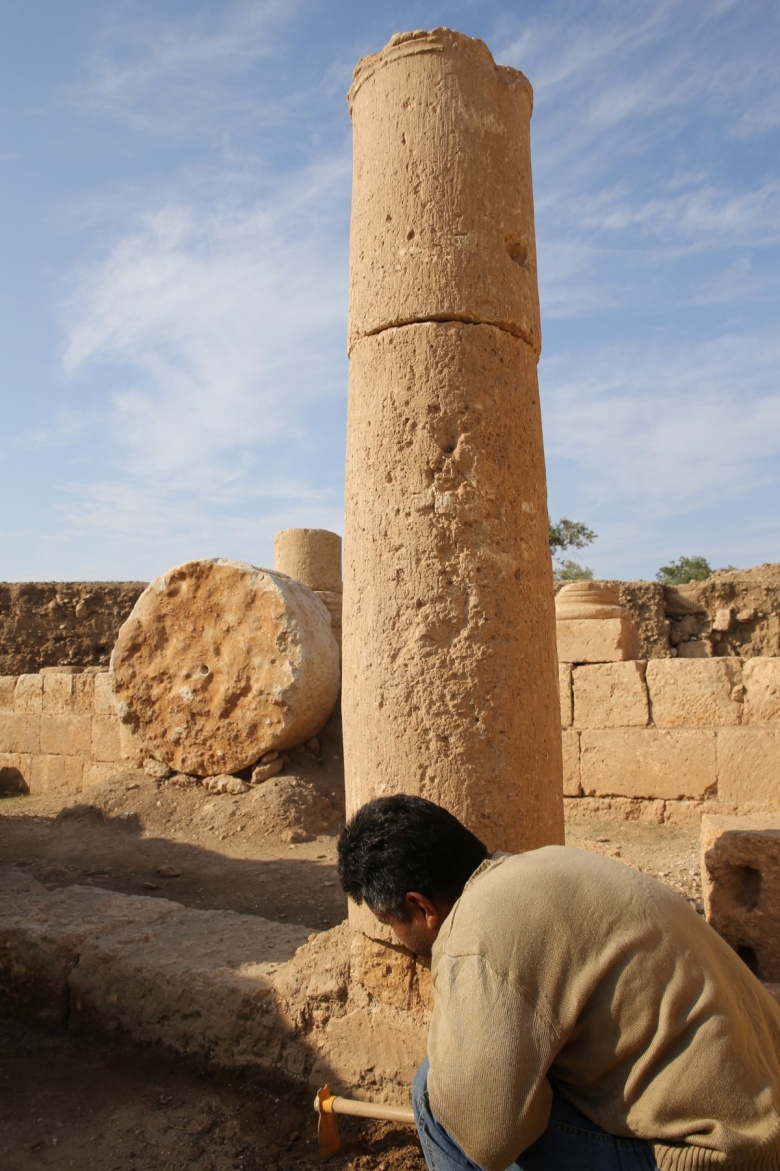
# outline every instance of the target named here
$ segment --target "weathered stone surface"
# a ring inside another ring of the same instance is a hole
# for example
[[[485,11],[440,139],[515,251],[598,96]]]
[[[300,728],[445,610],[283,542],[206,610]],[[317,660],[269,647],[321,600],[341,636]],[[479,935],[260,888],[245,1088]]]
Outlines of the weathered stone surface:
[[[251,783],[254,785],[262,783],[266,781],[280,773],[284,767],[286,761],[278,755],[276,759],[263,763],[262,761],[253,770],[251,776]]]
[[[0,676],[0,713],[5,714],[12,714],[14,710],[14,698],[17,680],[16,676]]]
[[[0,749],[6,752],[17,753],[35,753],[40,751],[40,717],[32,714],[0,713]]]
[[[677,587],[664,587],[667,599],[667,612],[672,620],[672,639],[694,637],[704,646],[704,654],[719,656],[739,656],[745,658],[780,656],[780,564],[764,564],[747,570],[717,571],[705,580]],[[680,647],[688,647],[689,643],[681,642]],[[723,628],[728,613],[728,627]]]
[[[40,746],[43,753],[89,757],[91,751],[92,725],[91,717],[87,715],[52,715],[42,714],[40,721]]]
[[[668,659],[648,662],[646,676],[653,721],[656,727],[713,727],[739,724],[742,718],[741,665],[740,660],[726,659],[709,659],[705,661],[695,661]]]
[[[0,875],[0,998],[4,1012],[30,1020],[58,1024],[67,1019],[70,996],[68,978],[78,962],[85,942],[89,937],[111,932],[131,922],[140,932],[169,917],[177,905],[115,894],[97,889],[74,886],[52,892],[12,870],[1,870]],[[106,989],[106,994],[116,996],[115,989]]]
[[[561,663],[558,670],[559,682],[559,693],[561,713],[561,728],[570,728],[573,720],[573,702],[572,669],[571,664]]]
[[[580,796],[582,791],[580,769],[580,739],[579,732],[572,730],[565,730],[562,734],[563,762],[563,792],[565,797],[573,797]]]
[[[573,671],[574,725],[579,728],[646,727],[649,722],[649,712],[647,690],[645,684],[645,663],[637,661],[578,665]]]
[[[36,674],[23,674],[18,677],[14,697],[14,712],[34,715],[42,712],[43,687],[43,676]]]
[[[86,760],[82,756],[39,753],[31,756],[24,775],[32,794],[47,793],[79,793],[83,786],[83,776]]]
[[[561,617],[556,620],[557,653],[560,662],[579,663],[596,663],[631,660],[638,658],[639,644],[637,632],[633,623],[628,617],[619,617],[591,619]]]
[[[706,917],[711,924],[744,959],[761,980],[780,982],[780,817],[729,817],[705,815],[702,819],[701,842],[701,866],[703,894]]]
[[[37,672],[40,668],[49,666],[106,664],[118,630],[144,587],[144,582],[28,582],[24,583],[0,583],[0,674],[9,675]]]
[[[322,727],[334,707],[339,687],[338,650],[324,606],[308,588],[292,579],[239,562],[218,559],[188,562],[157,578],[144,592],[120,632],[112,658],[112,683],[122,722],[131,727],[152,755],[178,771],[202,776],[236,772],[257,760],[265,751],[298,745]]]
[[[496,66],[485,43],[443,28],[396,35],[382,51],[358,62],[349,96],[354,142],[353,195],[350,250],[349,344],[393,326],[423,321],[460,321],[494,325],[524,340],[538,356],[540,339],[529,134],[533,92],[525,76],[513,69]],[[488,193],[484,175],[491,175]]]
[[[324,591],[342,593],[341,555],[341,539],[339,535],[328,530],[308,528],[293,528],[276,532],[274,539],[274,570],[303,583],[316,592]]]
[[[518,339],[494,327],[436,323],[386,331],[354,346],[351,359],[346,500],[343,717],[348,810],[379,794],[403,791],[421,794],[453,810],[491,848],[523,849],[559,839],[562,833],[560,719],[542,443],[534,354]]]
[[[715,732],[710,730],[662,730],[651,728],[585,730],[580,734],[581,752],[581,779],[583,791],[587,796],[615,796],[668,799],[689,798],[702,799],[715,790],[716,782]]]
[[[755,803],[773,809],[780,808],[780,728],[751,727],[719,729],[717,735],[718,779],[718,795],[721,800],[739,806],[749,803]]]
[[[536,368],[540,343],[529,144],[530,86],[520,73],[496,66],[484,44],[443,29],[395,36],[382,52],[359,63],[350,94],[354,139],[349,328],[350,361],[345,536],[343,721],[348,813],[375,795],[403,791],[425,795],[454,812],[492,848],[522,849],[562,840],[562,759],[545,477]],[[350,923],[373,938],[379,927],[369,914],[350,909]]]
[[[610,583],[584,580],[566,584],[557,591],[555,604],[556,620],[565,619],[590,619],[594,620],[627,617],[626,609],[620,603],[618,586]]]
[[[756,724],[771,722],[780,722],[780,657],[773,658],[753,658],[744,662],[742,670],[742,678],[745,691],[743,723]]]

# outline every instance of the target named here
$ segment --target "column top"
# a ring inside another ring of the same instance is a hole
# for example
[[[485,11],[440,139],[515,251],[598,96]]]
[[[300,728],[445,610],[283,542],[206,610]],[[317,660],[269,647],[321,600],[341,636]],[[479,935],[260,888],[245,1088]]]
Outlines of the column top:
[[[357,64],[354,70],[352,83],[347,95],[350,112],[355,98],[362,84],[384,66],[400,59],[417,55],[453,52],[470,55],[476,60],[481,59],[495,69],[505,84],[520,87],[526,90],[531,107],[533,103],[533,91],[530,83],[523,73],[511,67],[497,65],[487,45],[481,39],[469,37],[454,30],[442,26],[431,30],[418,30],[394,34],[384,48],[377,53],[365,56]]]

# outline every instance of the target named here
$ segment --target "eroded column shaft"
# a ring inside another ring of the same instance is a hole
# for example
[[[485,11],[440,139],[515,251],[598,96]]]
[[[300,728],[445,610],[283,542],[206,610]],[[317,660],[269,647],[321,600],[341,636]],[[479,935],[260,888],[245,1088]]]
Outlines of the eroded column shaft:
[[[344,578],[343,714],[348,812],[375,795],[404,791],[421,794],[448,807],[493,848],[520,850],[562,840],[561,743],[544,460],[536,372],[539,338],[529,140],[531,88],[521,73],[495,65],[485,45],[447,30],[396,37],[383,52],[358,64],[350,96],[355,142],[350,291],[350,361]]]

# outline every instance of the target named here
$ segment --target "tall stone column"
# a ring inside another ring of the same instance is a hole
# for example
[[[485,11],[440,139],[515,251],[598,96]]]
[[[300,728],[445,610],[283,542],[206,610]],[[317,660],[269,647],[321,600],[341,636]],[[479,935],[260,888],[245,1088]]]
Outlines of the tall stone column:
[[[358,63],[349,100],[355,138],[350,267],[349,346],[350,360],[344,553],[343,719],[348,813],[373,796],[403,791],[422,795],[448,807],[493,849],[522,850],[563,840],[561,744],[554,613],[541,422],[536,372],[540,342],[529,137],[532,90],[522,73],[495,64],[485,44],[445,29],[396,35],[383,51]]]

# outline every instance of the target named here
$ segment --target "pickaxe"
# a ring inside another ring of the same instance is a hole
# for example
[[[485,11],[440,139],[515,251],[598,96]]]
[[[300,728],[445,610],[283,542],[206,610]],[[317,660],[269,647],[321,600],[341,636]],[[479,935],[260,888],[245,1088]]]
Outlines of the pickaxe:
[[[329,1085],[325,1085],[318,1092],[314,1101],[314,1107],[318,1115],[318,1134],[320,1154],[323,1160],[335,1154],[340,1148],[340,1141],[335,1114],[342,1114],[381,1120],[389,1120],[414,1125],[413,1111],[409,1108],[390,1106],[354,1100],[333,1095]]]

